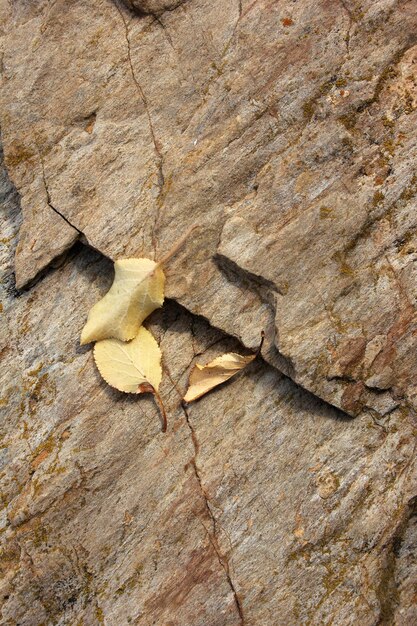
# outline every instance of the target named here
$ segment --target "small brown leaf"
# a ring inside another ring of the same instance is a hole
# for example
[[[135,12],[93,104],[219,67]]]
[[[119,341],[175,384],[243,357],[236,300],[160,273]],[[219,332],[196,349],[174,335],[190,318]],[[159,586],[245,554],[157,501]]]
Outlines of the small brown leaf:
[[[189,387],[184,397],[184,402],[191,402],[201,397],[211,390],[229,379],[244,368],[258,356],[261,350],[264,339],[264,334],[262,331],[262,339],[257,353],[253,355],[243,356],[236,353],[227,353],[216,358],[205,366],[196,364],[190,375],[189,382]]]

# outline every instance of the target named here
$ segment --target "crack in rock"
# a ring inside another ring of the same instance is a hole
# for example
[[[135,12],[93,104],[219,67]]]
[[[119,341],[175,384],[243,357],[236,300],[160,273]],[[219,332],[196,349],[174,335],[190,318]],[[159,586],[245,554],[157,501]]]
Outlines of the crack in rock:
[[[158,177],[158,183],[159,189],[156,214],[152,231],[152,242],[154,250],[154,255],[156,255],[156,244],[155,233],[158,224],[160,213],[160,201],[163,196],[163,191],[165,183],[165,179],[163,167],[163,156],[159,146],[156,136],[152,119],[149,108],[148,102],[142,87],[136,75],[133,64],[131,53],[131,46],[129,34],[129,28],[122,10],[117,2],[115,4],[117,10],[120,15],[123,22],[126,42],[127,46],[127,53],[131,76],[144,107],[148,121],[149,130],[153,144],[155,154],[157,159]],[[156,22],[163,27],[159,17],[153,16]]]
[[[206,491],[202,482],[200,471],[197,464],[197,458],[200,448],[195,430],[190,420],[188,411],[184,403],[181,401],[181,407],[183,411],[187,425],[190,431],[192,441],[194,450],[194,455],[191,464],[203,498],[204,498],[205,508],[212,524],[212,531],[210,532],[203,523],[203,525],[220,565],[224,572],[229,586],[233,594],[236,609],[239,616],[241,626],[244,626],[245,622],[243,613],[242,602],[238,594],[231,576],[229,561],[221,552],[217,537],[217,521],[211,509]]]

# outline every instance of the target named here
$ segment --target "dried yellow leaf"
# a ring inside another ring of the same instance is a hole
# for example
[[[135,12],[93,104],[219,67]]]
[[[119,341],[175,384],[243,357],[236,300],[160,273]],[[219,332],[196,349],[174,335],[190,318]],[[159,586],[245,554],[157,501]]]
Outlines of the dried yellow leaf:
[[[164,300],[164,289],[165,277],[160,265],[150,259],[142,258],[132,258],[115,261],[114,265],[115,273],[113,284],[105,296],[93,306],[89,313],[87,321],[81,333],[81,345],[94,341],[98,341],[110,338],[128,341],[136,336],[142,323],[150,313],[161,306]]]
[[[150,332],[141,326],[136,337],[128,343],[114,339],[106,339],[97,342],[94,347],[94,357],[98,370],[105,381],[111,386],[123,392],[130,393],[138,393],[158,391],[162,376],[161,359],[161,351],[156,341]]]
[[[196,364],[190,375],[189,383],[189,387],[183,401],[190,402],[199,398],[215,387],[221,384],[229,379],[255,359],[257,355],[242,356],[236,353],[228,353],[218,357],[204,366]]]
[[[194,224],[187,230],[183,236],[158,263],[146,258],[132,258],[119,260],[114,263],[115,275],[113,283],[107,294],[98,302],[90,310],[86,324],[81,333],[81,345],[91,342],[111,338],[127,341],[135,337],[141,325],[148,315],[163,304],[165,277],[161,266],[172,258],[183,245],[191,233],[198,226]]]
[[[204,366],[196,364],[191,372],[189,380],[189,387],[183,399],[186,402],[190,402],[199,398],[211,390],[229,379],[244,368],[253,361],[260,355],[264,341],[265,335],[264,330],[261,333],[261,341],[257,351],[254,355],[243,356],[236,353],[227,353],[216,358],[212,361]]]

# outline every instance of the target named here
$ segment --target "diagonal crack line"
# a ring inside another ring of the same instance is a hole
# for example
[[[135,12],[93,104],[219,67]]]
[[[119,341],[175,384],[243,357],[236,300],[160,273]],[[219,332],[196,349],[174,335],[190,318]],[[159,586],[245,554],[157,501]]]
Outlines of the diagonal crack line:
[[[158,162],[158,171],[159,173],[158,180],[161,192],[164,184],[163,163],[163,157],[158,145],[151,116],[150,113],[147,99],[141,86],[137,78],[133,65],[132,59],[128,25],[122,10],[119,5],[115,3],[116,8],[120,15],[124,25],[125,37],[127,45],[127,51],[129,64],[132,78],[143,104],[147,115],[149,128],[154,147],[154,149]]]
[[[165,181],[163,166],[163,157],[157,141],[147,99],[140,83],[136,75],[133,65],[132,59],[128,25],[123,11],[119,5],[118,0],[115,1],[115,6],[123,22],[125,36],[127,47],[127,52],[131,75],[137,91],[142,102],[147,116],[149,129],[154,148],[154,151],[157,159],[158,179],[159,192],[156,204],[157,208],[155,218],[153,222],[151,237],[154,251],[154,258],[156,255],[156,238],[155,233],[157,229],[160,217],[161,206],[163,201],[163,192]]]
[[[71,227],[79,233],[79,235],[85,237],[84,233],[66,218],[66,216],[62,214],[59,210],[55,208],[51,201],[51,198],[47,182],[46,180],[44,162],[41,154],[39,150],[39,155],[41,166],[42,174],[42,178],[44,186],[47,199],[47,203],[50,208],[57,214]]]
[[[173,51],[177,54],[177,52],[174,47],[173,42],[167,27],[166,26],[163,22],[161,18],[155,15],[154,14],[154,18],[161,28],[169,44]]]
[[[395,52],[385,66],[380,70],[379,75],[375,84],[373,95],[357,107],[357,112],[361,113],[367,109],[373,104],[379,102],[381,93],[389,81],[393,79],[393,76],[396,71],[396,68],[400,63],[408,51],[416,45],[417,37],[413,34],[408,39],[407,43]]]
[[[201,493],[204,499],[206,511],[211,521],[212,527],[211,533],[204,525],[210,543],[225,574],[228,583],[233,595],[235,604],[240,620],[241,626],[245,625],[242,604],[231,577],[230,568],[228,560],[221,552],[217,538],[217,523],[210,506],[208,497],[202,482],[196,459],[200,448],[194,427],[192,426],[186,406],[182,401],[181,406],[190,432],[194,450],[194,456],[191,462],[195,476],[199,485]]]

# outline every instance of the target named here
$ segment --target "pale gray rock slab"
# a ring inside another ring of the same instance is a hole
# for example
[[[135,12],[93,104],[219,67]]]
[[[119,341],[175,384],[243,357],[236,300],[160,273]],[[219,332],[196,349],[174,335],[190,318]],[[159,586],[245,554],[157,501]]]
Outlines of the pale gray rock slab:
[[[336,626],[386,624],[404,626],[413,623],[415,574],[415,424],[412,413],[404,406],[380,418],[365,412],[353,420],[303,389],[261,360],[251,364],[243,373],[184,410],[179,403],[192,365],[229,350],[244,350],[232,339],[171,301],[149,319],[148,326],[160,342],[164,357],[164,376],[161,391],[168,412],[168,433],[161,433],[158,410],[151,398],[122,394],[105,385],[94,366],[91,347],[78,345],[87,310],[107,289],[112,279],[111,261],[79,244],[27,292],[14,291],[11,276],[20,215],[18,199],[3,169],[0,184],[0,197],[7,218],[1,248],[2,355],[0,417],[0,613],[2,624],[114,625],[233,626],[239,625],[295,626],[333,622]]]
[[[24,217],[16,259],[17,284],[21,287],[80,237],[111,259],[132,255],[161,257],[194,222],[200,226],[167,269],[169,296],[254,350],[262,329],[268,333],[265,354],[268,360],[309,390],[354,416],[369,407],[382,416],[402,402],[416,404],[415,302],[416,284],[415,136],[417,95],[415,73],[417,19],[415,3],[394,0],[362,3],[314,1],[292,3],[154,0],[125,2],[94,0],[88,8],[81,0],[13,4],[1,0],[3,80],[0,108],[7,166],[21,196]],[[383,338],[382,350],[366,368],[362,358],[376,338]]]

